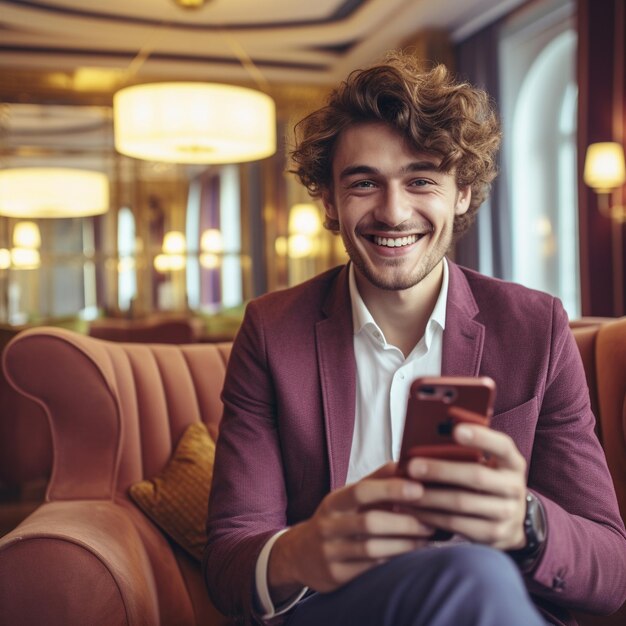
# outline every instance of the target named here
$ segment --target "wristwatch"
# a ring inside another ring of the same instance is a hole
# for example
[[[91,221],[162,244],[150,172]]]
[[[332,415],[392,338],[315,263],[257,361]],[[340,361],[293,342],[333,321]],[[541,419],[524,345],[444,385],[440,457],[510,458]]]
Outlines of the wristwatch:
[[[523,570],[530,569],[541,555],[547,536],[547,527],[546,518],[543,506],[538,498],[532,492],[527,492],[526,497],[526,512],[523,525],[526,541],[526,545],[520,549],[507,551],[509,554]]]

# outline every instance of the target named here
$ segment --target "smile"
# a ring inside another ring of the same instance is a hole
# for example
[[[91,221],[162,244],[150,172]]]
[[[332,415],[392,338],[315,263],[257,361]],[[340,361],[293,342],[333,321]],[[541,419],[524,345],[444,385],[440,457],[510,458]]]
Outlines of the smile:
[[[421,236],[415,235],[408,235],[410,236],[398,237],[385,237],[375,236],[371,238],[376,245],[385,247],[394,248],[406,246],[410,245],[418,241]]]

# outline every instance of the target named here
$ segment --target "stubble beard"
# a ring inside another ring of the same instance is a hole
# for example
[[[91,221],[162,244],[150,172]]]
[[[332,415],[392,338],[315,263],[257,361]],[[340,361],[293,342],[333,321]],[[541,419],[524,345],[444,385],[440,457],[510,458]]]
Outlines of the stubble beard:
[[[406,261],[401,258],[389,258],[375,266],[369,263],[340,226],[340,233],[348,256],[359,272],[375,287],[383,290],[394,291],[400,291],[412,288],[418,284],[432,272],[446,254],[452,242],[453,234],[452,224],[447,224],[434,248],[426,252],[417,265],[410,272],[393,271],[394,268],[400,268]],[[432,232],[426,236],[434,236]]]

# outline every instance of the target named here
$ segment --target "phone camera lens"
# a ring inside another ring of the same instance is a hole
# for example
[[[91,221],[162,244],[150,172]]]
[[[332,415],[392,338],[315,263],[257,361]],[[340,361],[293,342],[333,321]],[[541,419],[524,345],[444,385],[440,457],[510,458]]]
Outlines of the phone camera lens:
[[[456,395],[455,391],[451,389],[448,389],[443,392],[443,398],[445,402],[450,402],[454,399]]]

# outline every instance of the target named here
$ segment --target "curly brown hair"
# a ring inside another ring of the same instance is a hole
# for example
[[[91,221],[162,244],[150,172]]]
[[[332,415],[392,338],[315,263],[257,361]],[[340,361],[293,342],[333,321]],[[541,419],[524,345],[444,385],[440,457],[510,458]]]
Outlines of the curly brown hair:
[[[334,149],[342,132],[351,125],[367,122],[384,122],[402,133],[416,149],[434,154],[441,158],[440,170],[446,172],[454,170],[458,188],[471,187],[472,194],[469,210],[454,220],[454,232],[460,234],[466,231],[474,220],[478,208],[488,196],[491,184],[497,173],[496,156],[501,136],[499,123],[487,93],[464,82],[455,82],[445,66],[439,65],[430,70],[424,70],[413,56],[400,52],[392,52],[383,62],[366,69],[353,71],[330,95],[326,105],[304,118],[295,127],[296,146],[291,153],[294,166],[291,170],[315,199],[332,190],[332,164]],[[327,219],[325,227],[338,232],[338,221]]]

